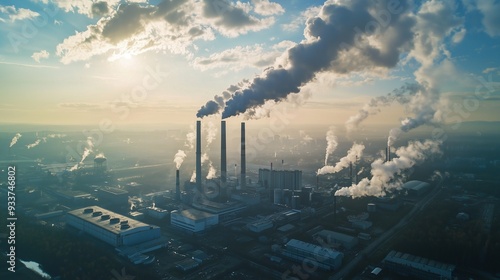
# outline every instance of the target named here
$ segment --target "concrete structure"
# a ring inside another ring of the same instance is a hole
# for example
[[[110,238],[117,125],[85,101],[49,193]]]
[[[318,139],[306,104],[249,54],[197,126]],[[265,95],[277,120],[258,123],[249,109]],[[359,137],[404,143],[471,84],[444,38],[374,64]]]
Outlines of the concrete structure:
[[[259,180],[266,188],[277,189],[283,189],[300,190],[302,187],[302,171],[298,170],[281,170],[259,169]]]
[[[343,254],[337,251],[332,250],[332,249],[308,243],[296,239],[292,239],[285,245],[285,249],[281,253],[286,257],[302,263],[305,261],[310,263],[312,262],[320,268],[327,270],[335,270],[339,269],[342,263]]]
[[[97,155],[94,159],[94,174],[98,175],[103,173],[106,171],[107,167],[107,160],[105,156],[101,154],[99,155]]]
[[[372,203],[368,203],[367,206],[367,211],[370,213],[376,212],[376,204]]]
[[[180,201],[181,194],[180,187],[180,172],[177,168],[176,173],[176,191],[175,198],[176,196],[176,201]]]
[[[156,226],[146,224],[96,206],[78,209],[68,212],[66,216],[67,224],[91,235],[113,246],[117,247],[125,245],[134,245],[160,238],[160,228]]]
[[[171,225],[175,227],[180,228],[187,231],[194,232],[192,233],[203,231],[210,227],[218,224],[219,220],[217,215],[212,214],[194,209],[188,209],[180,211],[176,210],[171,212]]]
[[[241,172],[240,187],[243,188],[246,186],[246,160],[245,141],[245,124],[243,121],[241,124]]]
[[[260,220],[255,221],[247,224],[247,227],[250,231],[258,233],[273,227],[273,224],[271,220],[264,219],[260,219]]]
[[[355,237],[348,235],[332,231],[326,230],[320,230],[316,235],[316,237],[318,237],[322,238],[325,243],[330,244],[336,244],[340,245],[346,249],[351,249],[357,245],[359,240]]]
[[[162,219],[168,216],[169,212],[169,211],[156,207],[147,207],[146,209],[146,213],[147,215],[156,219]]]
[[[202,173],[201,166],[201,121],[197,121],[196,126],[196,180],[196,187],[198,192],[202,193],[202,185],[201,187],[202,182],[201,171]]]
[[[447,264],[408,254],[395,251],[390,251],[383,261],[385,268],[405,277],[414,277],[420,279],[453,279],[453,273],[455,269],[455,265]]]
[[[226,145],[226,121],[221,121],[221,184],[225,184],[227,180],[227,164]]]
[[[409,181],[405,183],[402,187],[403,189],[407,191],[409,196],[419,197],[426,193],[430,188],[430,184],[425,182],[414,180],[413,181]]]

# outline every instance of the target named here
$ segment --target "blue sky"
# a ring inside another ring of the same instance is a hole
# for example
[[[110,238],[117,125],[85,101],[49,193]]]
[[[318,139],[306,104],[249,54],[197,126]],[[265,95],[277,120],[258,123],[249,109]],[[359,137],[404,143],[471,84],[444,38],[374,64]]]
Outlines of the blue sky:
[[[3,1],[0,8],[0,45],[1,121],[9,123],[72,124],[94,124],[103,119],[112,119],[118,125],[143,124],[193,123],[199,109],[217,95],[223,99],[214,118],[224,111],[233,113],[231,117],[240,120],[272,117],[274,110],[300,99],[301,105],[295,108],[303,118],[298,121],[305,123],[344,123],[365,109],[369,116],[355,125],[378,123],[399,125],[402,120],[410,120],[419,125],[450,121],[449,105],[460,104],[472,97],[482,78],[488,82],[489,98],[480,100],[481,109],[474,108],[463,121],[500,121],[500,116],[497,112],[500,76],[500,1],[414,1],[382,1],[365,5],[359,1],[286,1],[254,0],[250,1],[200,0],[131,1],[111,0],[103,1],[81,0],[73,1],[33,0],[29,1]],[[357,27],[362,30],[379,15],[387,15],[389,5],[406,6],[403,13],[392,13],[388,25],[369,33],[360,32],[361,45],[345,50],[338,48],[336,41],[349,42]],[[415,93],[409,93],[407,101],[365,107],[372,98],[383,96],[409,82],[426,86]],[[299,93],[290,94],[281,86],[275,86],[271,78],[282,67],[288,73],[296,73],[299,61],[305,64],[301,69],[304,79],[298,82]],[[255,78],[260,76],[268,88],[260,86]],[[328,53],[313,52],[315,44]],[[317,32],[322,35],[316,38],[303,35]],[[339,20],[348,13],[352,19]],[[224,90],[240,84],[224,95]],[[309,56],[311,64],[304,62]]]

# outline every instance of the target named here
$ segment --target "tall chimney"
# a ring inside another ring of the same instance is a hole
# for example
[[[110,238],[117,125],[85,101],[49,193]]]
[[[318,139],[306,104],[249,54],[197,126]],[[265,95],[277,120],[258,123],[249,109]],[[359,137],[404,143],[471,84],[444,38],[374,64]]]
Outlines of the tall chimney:
[[[385,151],[386,153],[386,160],[384,161],[388,162],[389,160],[389,151],[387,146]]]
[[[179,173],[180,173],[178,169],[176,171],[176,200],[179,201],[180,201],[180,180],[179,176],[180,177]]]
[[[227,179],[227,167],[226,148],[226,121],[221,121],[221,181],[222,183],[226,183]]]
[[[390,151],[391,147],[389,145],[387,148],[387,158],[389,162],[391,159],[391,149]]]
[[[351,183],[353,180],[353,165],[351,161],[349,164],[349,176]]]
[[[196,185],[197,189],[201,192],[202,191],[201,182],[201,177],[202,179],[201,172],[201,125],[201,121],[197,121],[196,134]]]
[[[241,124],[241,178],[240,185],[241,187],[245,187],[246,185],[246,165],[245,138],[245,124],[243,121]]]

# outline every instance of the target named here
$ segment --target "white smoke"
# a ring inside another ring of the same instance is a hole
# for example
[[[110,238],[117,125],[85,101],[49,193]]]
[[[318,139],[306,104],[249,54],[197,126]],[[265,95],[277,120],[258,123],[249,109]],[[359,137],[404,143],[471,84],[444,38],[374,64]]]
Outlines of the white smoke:
[[[41,143],[41,139],[37,139],[34,143],[26,145],[27,148],[30,149],[34,147],[35,147]]]
[[[194,125],[191,125],[190,127],[190,131],[187,133],[186,138],[185,146],[190,148],[191,150],[194,149],[195,145],[196,137],[196,131]]]
[[[299,133],[299,134],[301,138],[301,143],[305,145],[309,144],[313,139],[312,137],[307,134],[304,130],[300,130]]]
[[[216,177],[216,173],[217,171],[214,167],[212,161],[209,160],[208,164],[209,168],[208,175],[207,173],[206,179],[212,179]]]
[[[206,147],[208,148],[215,139],[217,135],[217,128],[214,124],[212,121],[208,122],[207,127],[205,127],[206,135]]]
[[[9,147],[11,147],[15,145],[19,139],[20,138],[23,136],[19,133],[16,133],[16,134],[12,139]]]
[[[356,115],[352,116],[346,121],[345,125],[348,133],[349,133],[357,129],[363,121],[367,119],[371,115],[375,115],[381,111],[381,107],[385,107],[390,105],[395,102],[397,102],[400,104],[407,104],[410,100],[411,96],[415,94],[421,88],[419,84],[414,83],[412,84],[407,84],[403,86],[384,96],[375,97],[371,99],[368,103],[363,106]]]
[[[364,145],[356,143],[353,144],[353,145],[348,151],[346,156],[340,159],[338,163],[334,166],[328,166],[328,165],[321,168],[317,171],[317,175],[322,175],[332,173],[336,173],[348,167],[351,163],[355,163],[359,158],[361,158],[363,151],[365,147]]]
[[[397,156],[389,161],[385,162],[385,159],[380,158],[374,161],[371,165],[371,179],[365,178],[360,181],[357,185],[355,184],[349,187],[345,187],[338,190],[334,195],[341,196],[359,197],[364,196],[384,196],[388,193],[401,188],[402,182],[402,177],[406,171],[414,166],[422,163],[430,157],[433,156],[441,155],[441,151],[440,147],[443,142],[432,140],[426,140],[423,142],[417,141],[411,142],[405,147],[400,147],[395,152]]]
[[[333,126],[332,125],[326,135],[327,146],[326,148],[325,161],[324,165],[326,166],[328,165],[328,161],[329,155],[333,154],[338,145],[338,141],[336,136],[335,133],[335,127]]]
[[[88,137],[86,141],[86,146],[83,151],[81,160],[71,168],[70,167],[69,171],[73,171],[77,170],[80,166],[85,160],[93,151],[94,146],[93,139],[92,137]]]
[[[364,167],[362,167],[359,171],[358,173],[357,171],[357,175],[362,175],[360,174],[364,171]]]
[[[62,138],[66,137],[66,134],[50,134],[45,137],[49,138]]]
[[[193,170],[192,177],[191,175],[190,182],[192,183],[196,182],[196,170]]]
[[[183,162],[186,157],[186,153],[182,150],[177,150],[179,151],[175,154],[173,162],[177,163],[176,164],[176,169],[179,170]]]

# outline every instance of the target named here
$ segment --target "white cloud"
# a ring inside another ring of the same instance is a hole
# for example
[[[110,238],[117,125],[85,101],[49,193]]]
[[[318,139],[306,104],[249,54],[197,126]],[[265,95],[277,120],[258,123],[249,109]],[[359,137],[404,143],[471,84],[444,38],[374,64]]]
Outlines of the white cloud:
[[[281,25],[281,26],[283,30],[293,32],[291,31],[296,31],[303,25],[304,25],[307,20],[308,19],[318,15],[321,9],[321,6],[311,6],[304,11],[290,23]]]
[[[50,2],[66,12],[70,12],[77,13],[85,15],[89,17],[98,17],[110,14],[117,6],[120,2],[120,0],[64,0],[37,0],[37,2],[41,2],[47,4]]]
[[[41,50],[43,51],[33,53],[33,55],[31,56],[36,62],[40,63],[41,58],[42,59],[45,59],[49,57],[51,55],[45,50]]]
[[[495,71],[499,69],[500,68],[496,68],[492,67],[494,68],[487,68],[482,71],[483,74],[487,74]]]
[[[19,20],[29,19],[34,18],[39,16],[40,14],[31,10],[23,8],[17,8],[14,6],[6,6],[0,5],[0,22],[4,22],[8,21],[3,17],[7,16],[5,17],[12,22]]]
[[[269,0],[253,0],[252,2],[253,2],[255,7],[254,9],[255,13],[259,14],[264,16],[279,15],[283,14],[285,11],[283,7],[280,4],[272,2],[269,2]]]
[[[214,53],[207,57],[197,57],[192,62],[193,67],[203,71],[215,69],[224,69],[223,74],[228,72],[229,70],[236,71],[249,67],[254,67],[260,69],[273,65],[276,59],[282,54],[284,50],[296,44],[290,41],[283,41],[267,49],[261,44],[257,44],[250,46],[238,46],[234,48],[225,50],[219,53]]]
[[[266,28],[274,22],[274,17],[256,18],[248,13],[253,9],[250,3],[243,3],[231,4],[224,1],[211,2],[206,0],[202,3],[198,0],[163,0],[156,6],[137,3],[122,3],[106,17],[99,19],[97,23],[86,27],[88,29],[67,38],[57,46],[56,54],[61,57],[61,62],[66,64],[76,61],[87,60],[94,56],[107,54],[109,60],[114,60],[124,56],[137,55],[149,51],[168,51],[172,53],[192,56],[192,52],[197,49],[193,42],[197,40],[214,40],[216,31],[225,36],[232,37]]]
[[[466,34],[466,29],[463,27],[462,27],[453,35],[452,39],[453,43],[460,43],[464,38]]]
[[[486,30],[486,32],[490,37],[496,36],[500,36],[500,1],[484,0],[478,0],[476,4],[479,11],[483,14],[483,18],[482,22]]]

